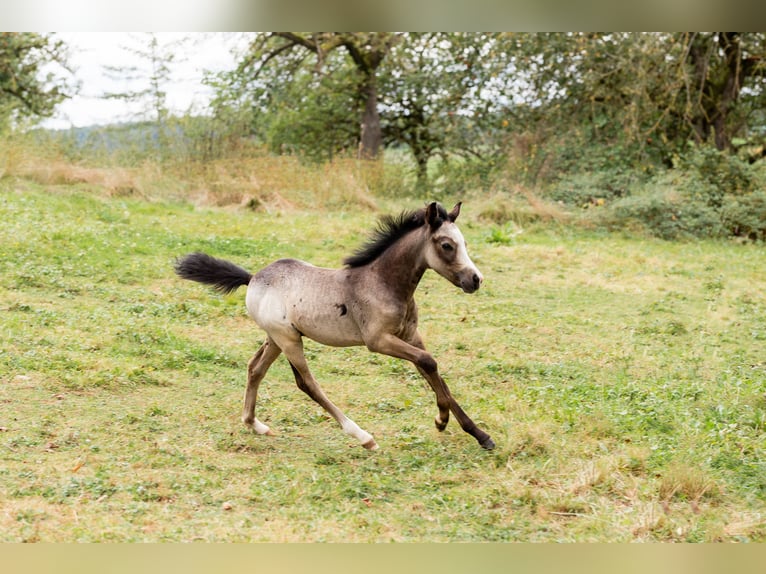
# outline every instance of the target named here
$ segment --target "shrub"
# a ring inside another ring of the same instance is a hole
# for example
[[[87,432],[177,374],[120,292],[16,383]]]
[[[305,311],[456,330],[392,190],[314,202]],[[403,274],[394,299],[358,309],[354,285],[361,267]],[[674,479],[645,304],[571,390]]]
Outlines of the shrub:
[[[718,150],[710,146],[701,146],[693,148],[679,163],[679,167],[687,174],[682,183],[682,191],[693,199],[705,202],[714,208],[721,208],[726,197],[732,195],[746,195],[756,190],[758,186],[758,174],[756,169],[738,157]]]
[[[747,238],[754,241],[758,240],[766,241],[766,192],[758,191],[744,196],[730,196],[724,198],[721,213],[721,222],[727,233],[732,236]]]
[[[615,198],[611,203],[604,201],[598,202],[595,190],[604,189],[592,184],[600,179],[608,177],[608,173],[582,179],[591,182],[591,188],[584,187],[580,201],[590,198],[590,206],[606,205],[587,217],[612,229],[624,227],[640,228],[658,237],[665,239],[728,237],[735,236],[756,240],[766,240],[766,192],[762,191],[766,177],[762,166],[749,164],[737,157],[708,147],[693,147],[684,158],[678,160],[675,168],[656,176],[644,184],[631,186],[629,196]],[[604,191],[600,197],[608,198]]]
[[[722,226],[717,211],[704,202],[688,199],[672,191],[662,189],[635,195],[615,201],[602,216],[602,220],[610,227],[640,227],[660,238],[671,240],[692,237],[717,237],[722,235]]]
[[[435,164],[432,182],[432,192],[437,199],[462,196],[467,192],[475,192],[482,193],[491,190],[502,174],[503,160],[495,156],[489,156],[484,158],[462,157],[452,157]]]
[[[628,196],[631,192],[631,188],[639,182],[639,178],[635,172],[620,168],[614,168],[596,172],[581,172],[563,177],[551,185],[545,195],[549,199],[573,206],[585,208],[597,204],[605,203],[615,199]]]

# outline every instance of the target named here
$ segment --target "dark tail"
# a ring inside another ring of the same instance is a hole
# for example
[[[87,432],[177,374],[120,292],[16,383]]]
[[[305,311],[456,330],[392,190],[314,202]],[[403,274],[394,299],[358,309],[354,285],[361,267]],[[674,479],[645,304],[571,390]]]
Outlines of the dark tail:
[[[253,277],[251,273],[228,261],[215,258],[200,252],[196,252],[175,260],[175,271],[180,277],[213,286],[218,291],[224,294],[228,294],[243,285],[247,285]]]

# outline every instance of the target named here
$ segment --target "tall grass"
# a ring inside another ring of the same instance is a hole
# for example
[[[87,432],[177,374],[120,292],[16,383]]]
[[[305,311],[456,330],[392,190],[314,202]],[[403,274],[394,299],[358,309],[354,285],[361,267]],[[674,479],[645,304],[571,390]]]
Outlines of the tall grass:
[[[326,163],[306,162],[295,156],[282,156],[271,154],[256,144],[241,144],[234,152],[211,159],[195,159],[179,155],[159,162],[152,154],[140,154],[129,159],[118,154],[111,157],[103,152],[89,152],[87,148],[73,150],[73,142],[38,134],[12,134],[0,141],[0,177],[20,178],[48,186],[84,185],[92,187],[94,191],[113,196],[133,196],[153,200],[175,200],[190,201],[198,205],[237,206],[269,212],[317,207],[336,209],[349,207],[371,210],[377,209],[378,199],[405,194],[409,186],[407,169],[396,162],[373,162],[341,157]]]

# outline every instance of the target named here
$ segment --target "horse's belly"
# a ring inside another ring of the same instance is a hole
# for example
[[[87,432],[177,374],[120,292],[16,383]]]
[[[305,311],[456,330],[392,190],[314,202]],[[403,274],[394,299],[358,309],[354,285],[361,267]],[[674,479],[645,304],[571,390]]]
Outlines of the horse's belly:
[[[292,325],[303,335],[322,344],[339,347],[352,346],[363,344],[362,336],[356,324],[351,318],[345,305],[341,303],[328,304],[323,302],[320,306],[302,307],[298,305],[289,313]]]

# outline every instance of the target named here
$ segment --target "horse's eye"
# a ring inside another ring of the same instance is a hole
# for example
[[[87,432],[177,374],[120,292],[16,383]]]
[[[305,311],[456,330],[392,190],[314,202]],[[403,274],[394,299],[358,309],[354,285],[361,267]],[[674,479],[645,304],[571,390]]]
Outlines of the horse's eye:
[[[443,242],[445,243],[442,243],[442,249],[445,251],[451,251],[454,249],[453,245],[447,242]]]

